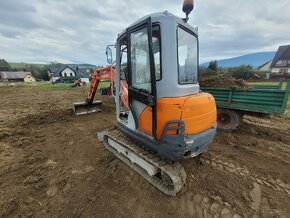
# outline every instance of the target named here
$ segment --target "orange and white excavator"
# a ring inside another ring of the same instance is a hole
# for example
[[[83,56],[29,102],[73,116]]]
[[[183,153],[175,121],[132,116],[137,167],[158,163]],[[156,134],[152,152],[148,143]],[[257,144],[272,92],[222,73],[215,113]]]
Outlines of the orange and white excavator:
[[[100,69],[95,72],[88,99],[85,103],[79,103],[75,105],[76,111],[80,108],[90,110],[99,110],[101,102],[92,102],[99,82],[104,78],[109,79],[112,83],[110,92],[115,96],[117,127],[113,130],[104,130],[98,134],[99,140],[103,142],[105,147],[154,186],[167,195],[174,196],[184,185],[186,178],[186,173],[179,160],[198,156],[207,150],[216,133],[216,106],[214,97],[210,94],[201,92],[198,82],[198,47],[198,36],[197,29],[188,24],[188,14],[193,10],[193,0],[184,0],[183,10],[187,16],[183,19],[175,16],[167,11],[148,15],[135,22],[119,34],[115,45],[117,58],[113,61],[111,46],[108,46],[106,51],[108,63],[116,65],[104,70]]]

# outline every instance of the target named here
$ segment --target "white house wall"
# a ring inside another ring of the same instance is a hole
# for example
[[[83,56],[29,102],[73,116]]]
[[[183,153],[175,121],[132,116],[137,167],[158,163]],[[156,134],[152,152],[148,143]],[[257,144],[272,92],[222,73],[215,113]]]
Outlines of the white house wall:
[[[60,73],[62,77],[65,77],[65,73],[67,77],[71,76],[75,76],[75,72],[69,68],[66,68]]]
[[[81,78],[81,81],[84,82],[89,83],[89,78]]]
[[[271,73],[279,73],[280,68],[272,68]]]
[[[50,82],[55,82],[56,80],[60,78],[61,77],[52,77],[52,81]]]
[[[24,77],[24,82],[36,82],[35,78],[31,77],[33,76],[27,75]]]
[[[280,67],[282,68],[272,68],[271,73],[280,73],[280,69],[288,69],[288,73],[290,73],[290,68],[288,67],[289,68],[285,67]]]
[[[272,61],[271,61],[265,65],[261,68],[260,67],[259,71],[270,71],[270,68]]]

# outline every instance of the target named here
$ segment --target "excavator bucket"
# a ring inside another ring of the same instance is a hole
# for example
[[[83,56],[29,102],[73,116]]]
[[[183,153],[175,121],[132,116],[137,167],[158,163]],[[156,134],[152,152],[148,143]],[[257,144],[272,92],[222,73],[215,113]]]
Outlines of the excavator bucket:
[[[101,111],[100,107],[102,103],[102,101],[98,100],[90,103],[86,102],[77,102],[73,104],[73,110],[75,115],[82,115],[97,112]]]

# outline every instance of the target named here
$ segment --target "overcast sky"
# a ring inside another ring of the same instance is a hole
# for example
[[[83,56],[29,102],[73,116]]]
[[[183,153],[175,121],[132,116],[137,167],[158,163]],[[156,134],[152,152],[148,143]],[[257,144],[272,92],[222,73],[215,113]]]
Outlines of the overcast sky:
[[[105,51],[106,45],[114,43],[118,34],[130,24],[139,18],[150,13],[167,10],[178,16],[184,16],[181,9],[183,1],[178,0],[71,0],[0,0],[0,57],[12,62],[47,63],[53,61],[65,63],[88,63],[98,65],[106,65]],[[196,0],[194,10],[190,16],[189,24],[199,27],[200,53],[201,63],[210,60],[236,56],[254,52],[267,51],[276,51],[279,45],[290,44],[290,0],[281,0],[277,1],[263,0]]]

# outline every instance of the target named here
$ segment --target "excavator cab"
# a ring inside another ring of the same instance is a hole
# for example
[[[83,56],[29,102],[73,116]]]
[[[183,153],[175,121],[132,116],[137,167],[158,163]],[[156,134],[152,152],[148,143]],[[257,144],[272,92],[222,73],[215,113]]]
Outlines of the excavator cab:
[[[116,111],[119,130],[143,145],[166,159],[175,160],[196,156],[207,150],[216,132],[216,107],[214,98],[209,94],[200,92],[198,81],[198,43],[197,30],[191,26],[184,20],[166,12],[160,13],[155,13],[142,18],[130,26],[118,36],[116,47]],[[128,103],[126,108],[122,99],[124,93],[121,84],[124,77],[128,87]]]

